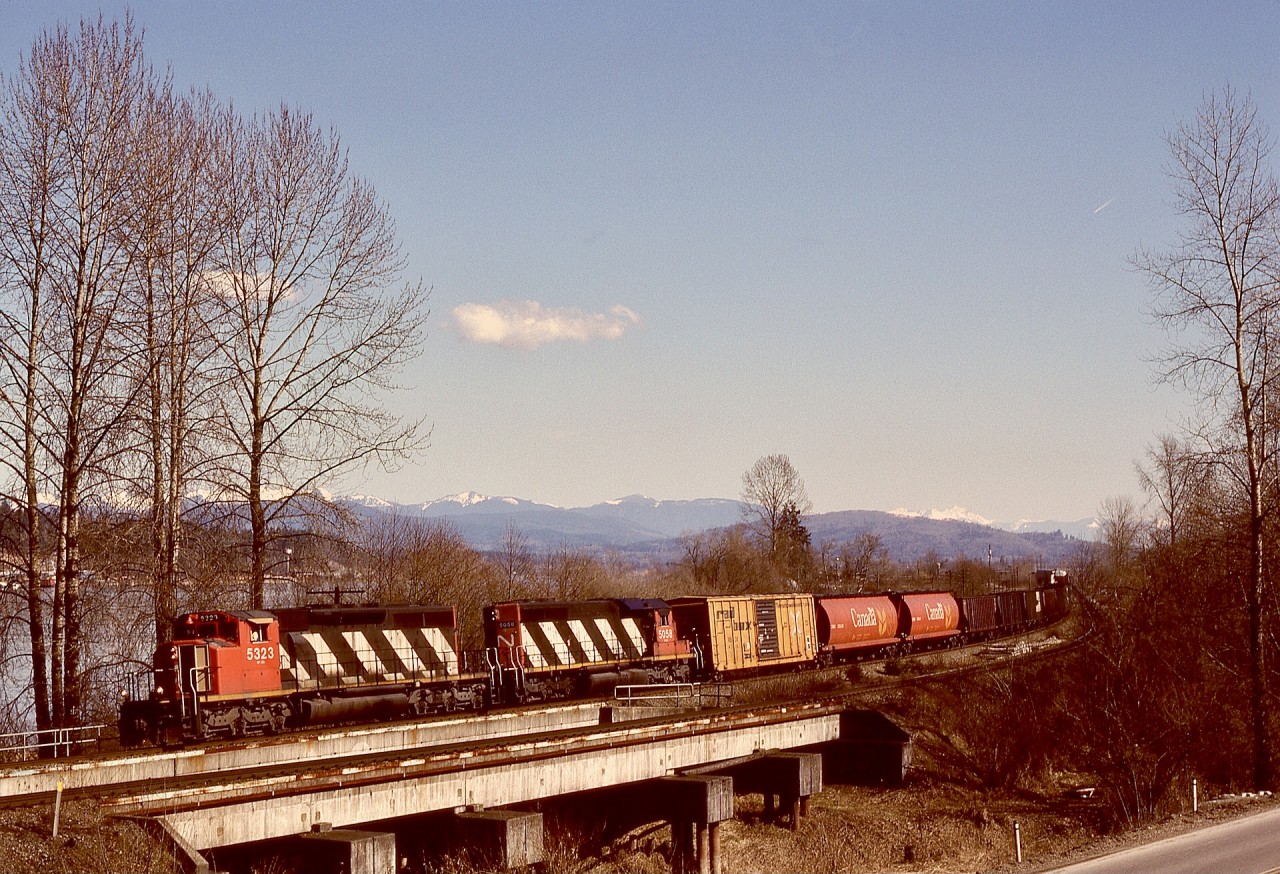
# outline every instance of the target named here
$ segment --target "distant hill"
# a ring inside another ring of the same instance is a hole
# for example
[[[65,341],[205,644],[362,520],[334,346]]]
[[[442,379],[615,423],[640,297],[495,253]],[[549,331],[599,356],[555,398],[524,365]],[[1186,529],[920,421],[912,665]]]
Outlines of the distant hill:
[[[869,532],[878,534],[887,553],[893,560],[904,563],[918,560],[932,553],[942,558],[968,558],[985,561],[989,554],[996,560],[1036,559],[1045,566],[1061,563],[1079,549],[1082,540],[1060,532],[1011,531],[967,521],[912,516],[874,511],[854,510],[816,515],[805,520],[814,542],[847,542]]]
[[[658,501],[637,494],[583,508],[560,508],[523,499],[485,496],[469,492],[419,504],[395,504],[365,495],[334,499],[365,516],[388,513],[448,520],[473,547],[484,552],[501,549],[510,528],[515,527],[534,551],[546,551],[564,547],[595,552],[611,551],[658,560],[674,560],[682,554],[680,535],[728,527],[741,521],[740,501],[725,499]],[[870,531],[878,534],[889,558],[906,564],[934,553],[942,558],[986,559],[989,547],[994,559],[1036,559],[1047,565],[1063,562],[1077,550],[1085,538],[1068,532],[1089,532],[1088,519],[1067,526],[1036,522],[1038,528],[1055,525],[1048,530],[1034,530],[1025,522],[1021,530],[1010,530],[969,520],[980,518],[956,508],[927,514],[854,510],[812,515],[804,518],[814,543],[850,541]]]
[[[484,551],[500,549],[512,525],[518,529],[532,549],[549,550],[566,546],[576,549],[651,552],[656,545],[670,540],[672,549],[677,547],[676,539],[684,532],[724,527],[739,521],[739,502],[720,499],[677,501],[658,501],[637,495],[584,508],[561,508],[517,498],[483,496],[469,492],[419,504],[399,505],[363,496],[335,499],[363,513],[397,512],[403,515],[447,519],[474,548]]]

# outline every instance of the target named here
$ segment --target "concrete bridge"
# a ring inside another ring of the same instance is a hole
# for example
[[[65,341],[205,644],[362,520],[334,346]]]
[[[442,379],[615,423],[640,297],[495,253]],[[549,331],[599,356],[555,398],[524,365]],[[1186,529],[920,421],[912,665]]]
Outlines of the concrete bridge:
[[[501,865],[541,861],[541,814],[493,809],[610,786],[635,785],[671,823],[677,870],[718,871],[718,823],[733,816],[734,778],[742,791],[764,791],[769,809],[776,795],[793,828],[810,795],[822,788],[822,745],[858,756],[870,749],[865,717],[838,701],[690,712],[662,717],[615,721],[628,714],[596,703],[482,716],[452,722],[334,732],[321,737],[215,748],[190,757],[184,753],[125,758],[109,766],[129,789],[104,805],[110,813],[140,818],[156,827],[189,861],[191,870],[209,870],[202,851],[301,835],[324,845],[323,855],[332,861],[335,846],[342,846],[345,870],[382,874],[396,869],[394,834],[347,831],[352,827],[440,811],[458,813],[457,826],[494,846]],[[43,785],[59,772],[55,765],[0,772],[0,795],[48,791]],[[104,777],[79,775],[77,786],[100,784]],[[907,743],[902,735],[891,753],[901,760]]]

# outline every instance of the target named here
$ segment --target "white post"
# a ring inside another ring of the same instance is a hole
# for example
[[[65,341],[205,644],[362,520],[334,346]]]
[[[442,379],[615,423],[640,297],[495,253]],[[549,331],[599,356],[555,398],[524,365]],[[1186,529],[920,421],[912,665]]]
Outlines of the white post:
[[[59,829],[60,809],[64,785],[62,780],[58,780],[56,787],[56,793],[55,804],[52,828],[52,837],[57,838]]]
[[[1193,778],[1192,783],[1192,791],[1193,813],[1198,813],[1198,782],[1196,778]]]
[[[1022,855],[1022,851],[1020,831],[1020,823],[1015,820],[1014,825],[1016,856],[1016,863],[1021,864],[1023,860]]]

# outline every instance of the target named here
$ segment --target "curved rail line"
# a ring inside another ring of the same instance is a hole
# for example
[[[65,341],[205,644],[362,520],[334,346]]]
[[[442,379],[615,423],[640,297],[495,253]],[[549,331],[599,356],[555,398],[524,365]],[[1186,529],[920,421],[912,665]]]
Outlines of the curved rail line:
[[[789,700],[733,706],[629,720],[610,727],[595,725],[457,742],[377,751],[318,759],[255,765],[239,769],[107,785],[69,788],[63,795],[68,798],[114,800],[111,805],[119,814],[138,815],[153,809],[145,799],[164,799],[154,809],[174,810],[176,805],[207,806],[232,797],[238,800],[311,792],[324,787],[352,787],[411,775],[420,776],[501,763],[514,764],[563,754],[568,749],[611,748],[641,741],[626,738],[651,739],[655,731],[671,738],[842,712],[866,696],[892,689],[929,683],[1006,667],[1011,657],[1023,662],[1056,656],[1079,645],[1087,635],[1081,636],[995,661],[978,657],[972,664],[950,665],[923,672],[885,678],[815,700]],[[0,808],[12,808],[49,801],[48,791],[0,797]],[[908,656],[913,661],[983,649],[989,642]],[[1021,640],[1065,627],[1065,619],[1054,626],[1004,640]],[[822,670],[833,674],[845,671],[848,666]],[[121,758],[121,754],[99,758],[104,761]],[[594,699],[602,707],[609,699]]]

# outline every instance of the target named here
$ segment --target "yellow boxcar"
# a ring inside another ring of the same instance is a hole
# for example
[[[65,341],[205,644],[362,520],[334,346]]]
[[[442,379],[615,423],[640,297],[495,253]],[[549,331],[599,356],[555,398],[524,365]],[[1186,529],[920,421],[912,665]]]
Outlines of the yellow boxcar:
[[[774,666],[812,661],[816,656],[817,638],[813,596],[806,594],[769,594],[679,598],[669,601],[674,610],[679,635],[696,644],[707,671],[719,673],[760,670]]]

